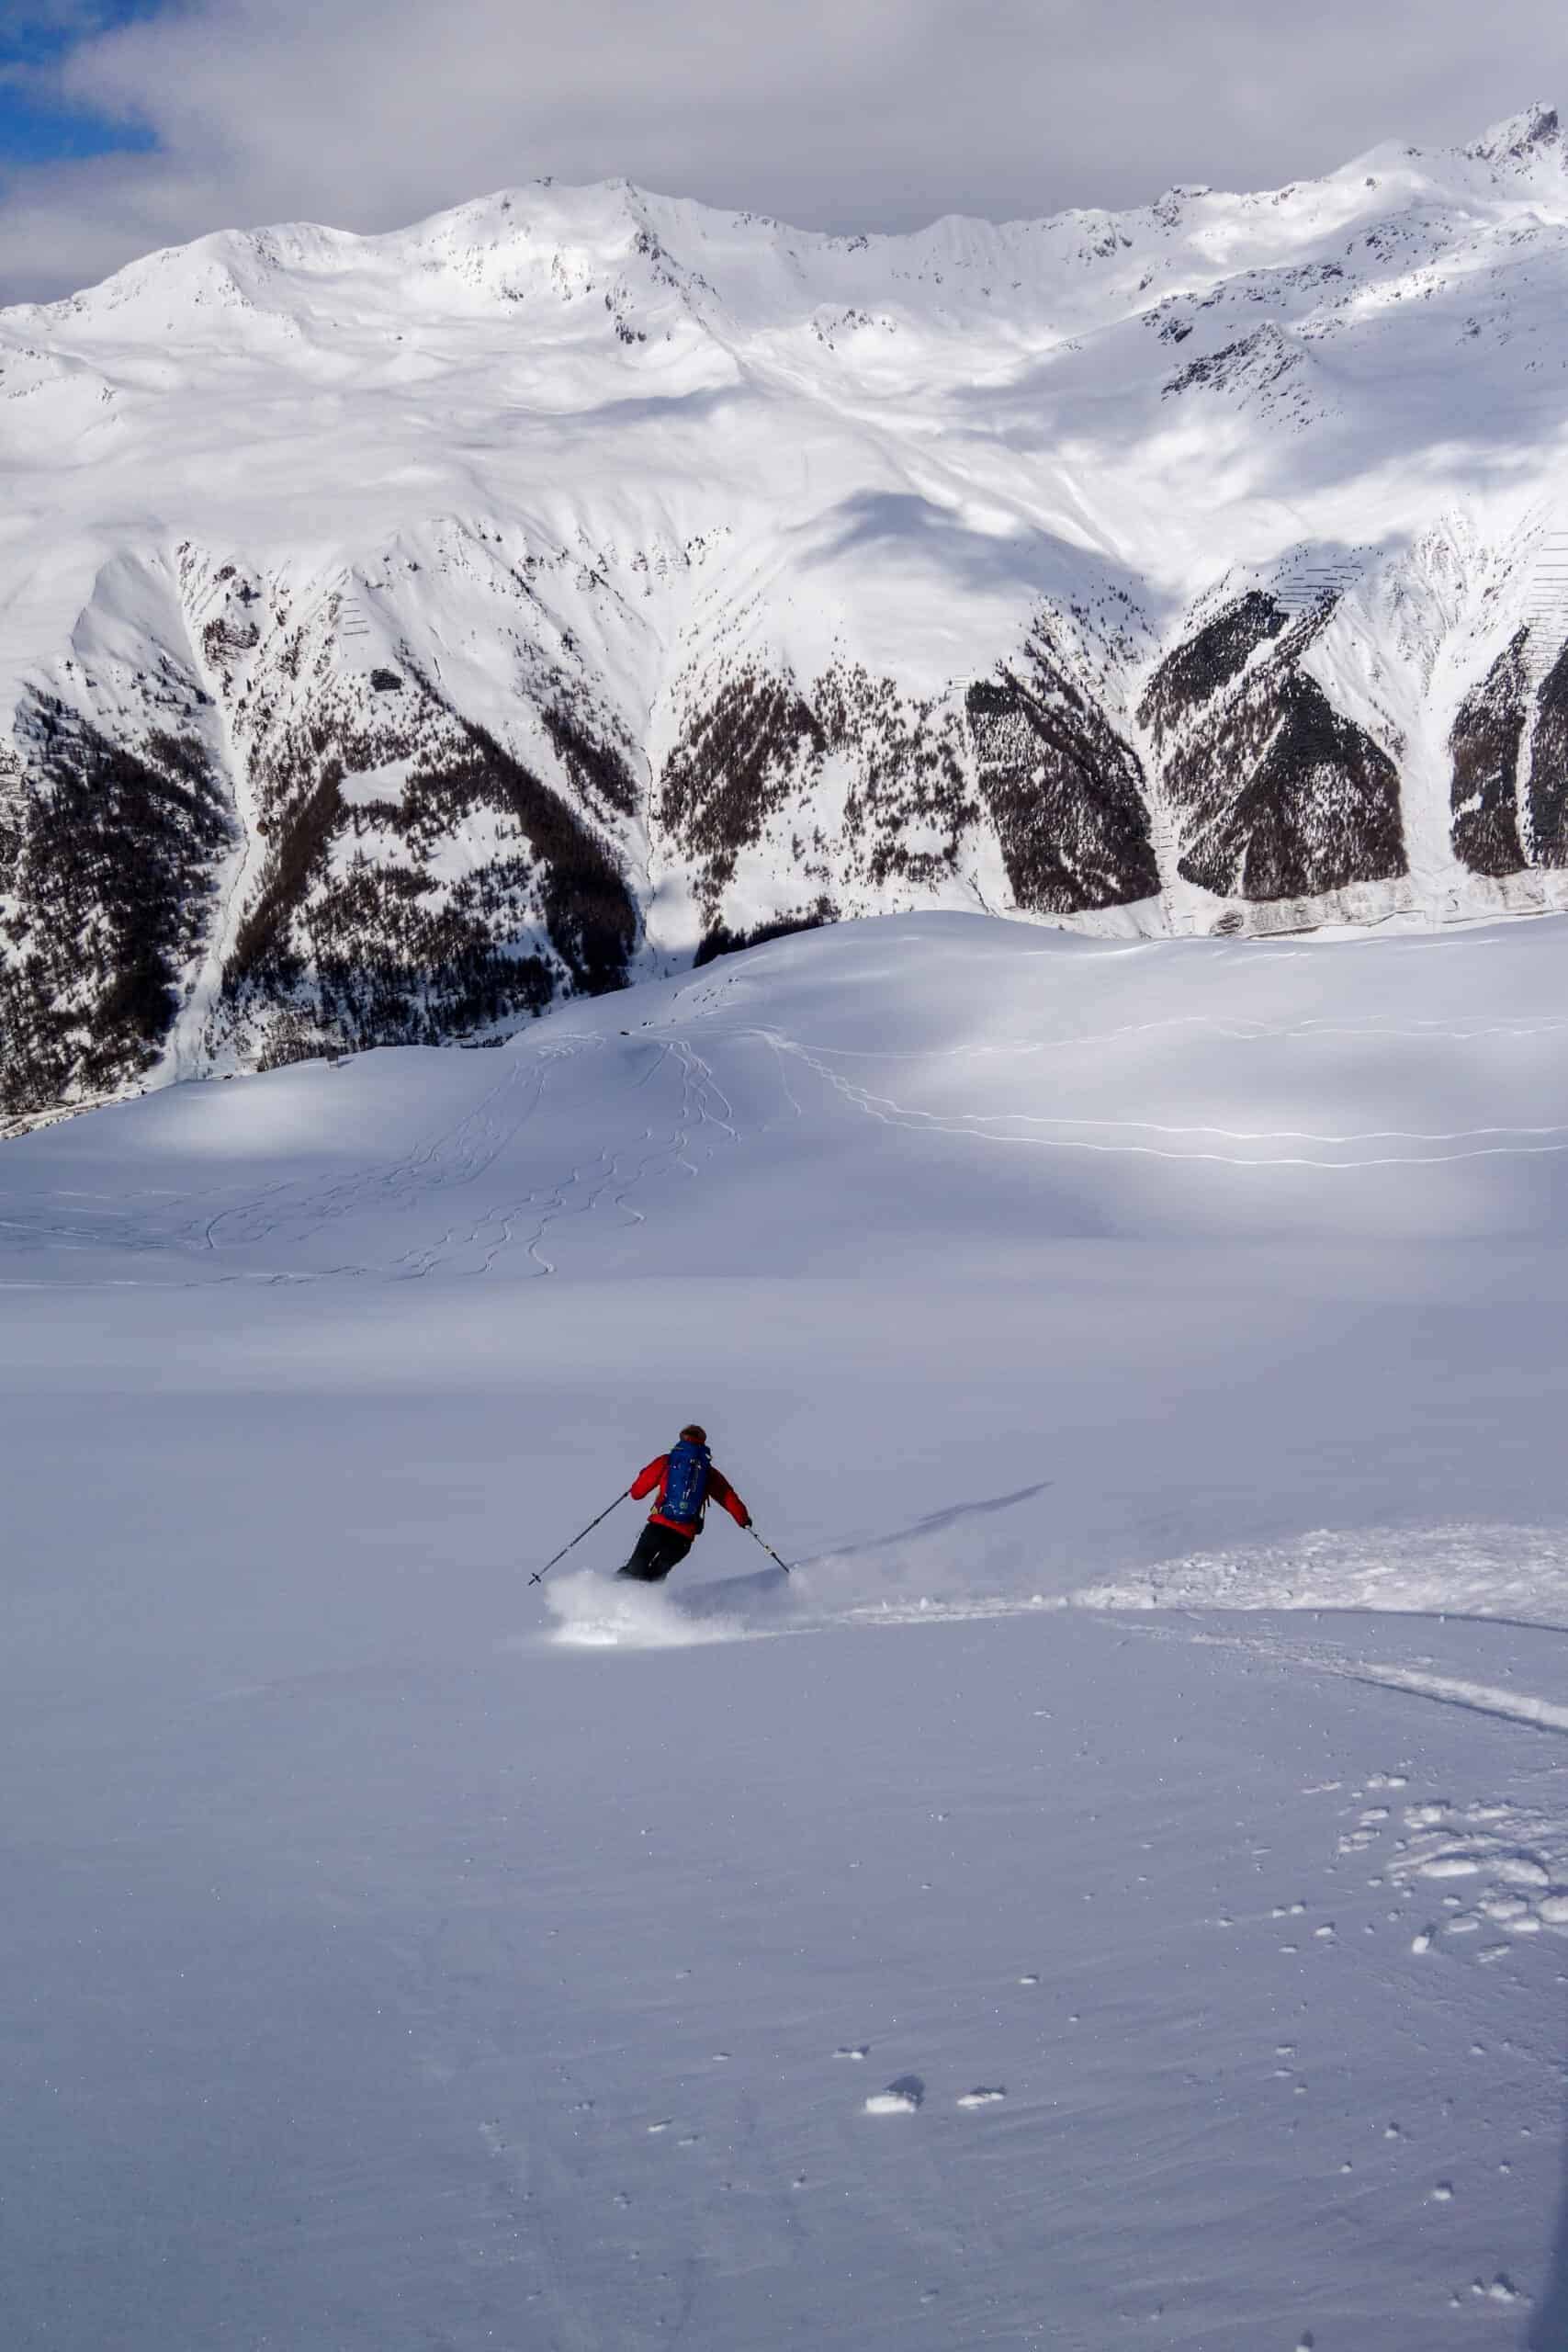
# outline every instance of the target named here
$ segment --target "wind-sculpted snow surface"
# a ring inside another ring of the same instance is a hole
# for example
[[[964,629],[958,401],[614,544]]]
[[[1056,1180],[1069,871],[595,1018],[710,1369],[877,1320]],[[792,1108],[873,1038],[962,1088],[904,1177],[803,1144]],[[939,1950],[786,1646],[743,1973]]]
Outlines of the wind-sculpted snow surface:
[[[1568,2215],[1559,2212],[1568,1881],[1564,1272],[1568,1121],[1561,923],[1282,943],[1110,941],[950,913],[833,925],[548,1013],[495,1051],[401,1047],[167,1089],[0,1145],[1,1783],[6,1795],[6,2341],[146,2352],[253,2341],[309,2352],[882,2350],[1049,2344],[1055,2352],[1458,2352],[1476,2341],[1561,2352],[1568,2307]],[[720,1512],[665,1587],[616,1583],[641,1512],[615,1495],[694,1416],[788,1575]],[[536,1587],[527,1575],[607,1513]]]
[[[909,238],[825,237],[615,185],[516,187],[382,238],[299,225],[218,235],[148,258],[72,300],[0,313],[0,444],[8,524],[0,565],[0,1114],[18,1118],[176,1076],[276,1065],[312,1054],[491,1035],[569,993],[600,992],[791,925],[935,907],[1021,913],[1104,935],[1258,933],[1534,911],[1568,903],[1568,523],[1559,494],[1568,399],[1568,175],[1557,117],[1539,107],[1457,153],[1381,147],[1323,180],[1250,196],[1185,187],[1140,210],[999,225],[948,219]]]

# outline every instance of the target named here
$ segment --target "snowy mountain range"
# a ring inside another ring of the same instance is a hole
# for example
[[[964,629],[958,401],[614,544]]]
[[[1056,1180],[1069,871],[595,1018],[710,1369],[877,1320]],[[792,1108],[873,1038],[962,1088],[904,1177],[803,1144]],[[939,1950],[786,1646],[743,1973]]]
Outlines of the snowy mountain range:
[[[73,300],[0,314],[0,1112],[13,1119],[162,1080],[389,1043],[489,1038],[565,993],[600,991],[788,926],[922,908],[976,909],[1132,935],[1455,920],[1568,905],[1568,178],[1558,117],[1538,107],[1457,152],[1381,147],[1325,179],[1249,196],[1182,187],[1141,209],[1005,224],[949,219],[910,237],[826,237],[615,185],[517,187],[378,238],[304,226],[220,234],[151,256]]]

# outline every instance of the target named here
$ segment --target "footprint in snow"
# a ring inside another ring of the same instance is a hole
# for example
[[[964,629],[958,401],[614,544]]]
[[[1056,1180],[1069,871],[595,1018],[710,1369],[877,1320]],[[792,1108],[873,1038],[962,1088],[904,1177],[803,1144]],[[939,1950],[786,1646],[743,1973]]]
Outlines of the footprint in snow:
[[[977,2086],[957,2097],[956,2104],[962,2108],[976,2108],[1004,2100],[1007,2095],[1004,2086]]]
[[[925,2098],[925,2085],[921,2078],[911,2075],[898,2077],[881,2093],[872,2095],[863,2102],[863,2112],[872,2115],[908,2114],[917,2112]]]
[[[863,2061],[868,2054],[870,2045],[844,2045],[835,2049],[834,2055],[837,2059],[859,2063]]]
[[[1419,1864],[1416,1871],[1419,1876],[1431,1879],[1469,1877],[1478,1874],[1482,1867],[1482,1859],[1471,1851],[1457,1851],[1437,1856]]]

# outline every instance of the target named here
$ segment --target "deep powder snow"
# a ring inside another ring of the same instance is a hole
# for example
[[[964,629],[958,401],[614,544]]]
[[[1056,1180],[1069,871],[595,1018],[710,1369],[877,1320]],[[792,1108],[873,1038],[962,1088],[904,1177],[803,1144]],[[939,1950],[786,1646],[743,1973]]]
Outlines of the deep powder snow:
[[[4,1147],[0,1261],[7,1643],[0,1668],[0,1777],[6,1791],[7,2335],[28,2347],[287,2343],[291,2352],[880,2346],[1422,2352],[1480,2341],[1558,2352],[1568,2326],[1559,2206],[1568,1831],[1559,1758],[1568,1709],[1562,1253],[1568,1122],[1556,924],[1381,941],[1127,944],[930,915],[822,931],[546,1019],[500,1052],[399,1051],[167,1091]],[[722,1518],[662,1591],[612,1584],[637,1522],[627,1504],[536,1589],[543,1561],[694,1414],[794,1574],[787,1579]]]

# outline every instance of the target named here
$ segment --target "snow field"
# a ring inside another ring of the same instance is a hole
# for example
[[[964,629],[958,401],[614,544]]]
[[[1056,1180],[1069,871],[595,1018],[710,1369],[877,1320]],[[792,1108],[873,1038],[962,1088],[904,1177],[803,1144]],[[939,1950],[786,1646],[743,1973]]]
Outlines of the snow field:
[[[1124,948],[940,916],[818,933],[545,1019],[500,1052],[388,1054],[170,1091],[7,1145],[0,1158],[0,1380],[8,1639],[0,1671],[10,1888],[0,2013],[18,2020],[6,2120],[11,2301],[26,2346],[286,2342],[293,2352],[685,2347],[1052,2346],[1054,2352],[1366,2351],[1568,2341],[1560,2199],[1568,1835],[1563,1797],[1562,1184],[1568,1123],[1553,924],[1433,940]],[[525,1581],[694,1413],[792,1577],[720,1520],[664,1589],[614,1587],[638,1521],[626,1505],[535,1589]]]

